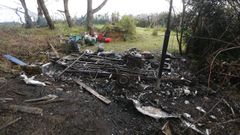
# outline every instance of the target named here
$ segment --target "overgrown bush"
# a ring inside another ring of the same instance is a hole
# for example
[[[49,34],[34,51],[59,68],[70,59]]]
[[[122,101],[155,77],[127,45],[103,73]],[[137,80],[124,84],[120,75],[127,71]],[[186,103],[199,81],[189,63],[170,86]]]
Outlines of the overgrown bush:
[[[188,4],[188,9],[185,18],[184,23],[186,30],[184,34],[187,45],[186,51],[188,55],[197,60],[198,63],[196,64],[198,69],[204,69],[200,72],[204,75],[209,73],[209,85],[213,82],[222,85],[227,85],[231,87],[235,85],[235,82],[239,82],[240,78],[239,76],[240,68],[237,68],[235,65],[240,62],[240,24],[239,26],[240,19],[239,14],[240,9],[240,5],[238,1],[228,0],[216,0],[210,1],[200,0],[191,0]]]
[[[136,33],[136,22],[134,18],[130,16],[123,16],[120,21],[116,23],[117,26],[126,31],[126,34],[131,35],[135,35]]]
[[[197,55],[203,60],[208,56],[220,49],[225,48],[230,48],[228,47],[239,45],[240,38],[239,34],[240,30],[239,22],[240,22],[239,12],[240,6],[236,1],[228,0],[203,1],[194,0],[188,5],[190,10],[186,14],[186,20],[184,21],[187,29],[187,33],[191,33],[186,36],[187,48],[187,52]],[[234,53],[228,50],[228,55],[237,58],[240,56],[239,53]]]
[[[152,34],[154,36],[158,36],[158,29],[156,28],[154,28]]]

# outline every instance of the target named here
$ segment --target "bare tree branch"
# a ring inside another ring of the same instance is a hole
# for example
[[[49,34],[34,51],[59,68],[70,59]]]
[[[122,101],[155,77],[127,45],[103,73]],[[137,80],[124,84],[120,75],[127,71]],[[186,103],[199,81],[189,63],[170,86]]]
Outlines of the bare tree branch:
[[[109,0],[104,0],[97,8],[93,9],[92,13],[94,14],[95,13],[102,9],[107,2]]]

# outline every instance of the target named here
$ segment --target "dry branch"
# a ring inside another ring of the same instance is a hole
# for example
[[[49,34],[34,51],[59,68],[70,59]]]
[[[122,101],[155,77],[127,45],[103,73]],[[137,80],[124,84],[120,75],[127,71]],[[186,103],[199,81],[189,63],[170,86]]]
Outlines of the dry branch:
[[[43,113],[43,109],[37,107],[33,107],[18,105],[1,105],[1,107],[0,105],[1,109],[8,110],[15,112],[20,112],[32,114],[38,114],[42,115]]]
[[[219,51],[218,52],[214,57],[212,61],[211,62],[209,70],[208,81],[208,89],[210,86],[211,76],[212,72],[212,68],[215,61],[218,55],[224,52],[236,49],[240,49],[240,46],[234,46],[236,47],[232,47],[224,49],[223,49]]]
[[[75,82],[89,92],[102,101],[107,104],[110,104],[112,102],[110,100],[103,96],[98,93],[90,87],[88,86],[84,83],[79,80],[74,80]]]
[[[21,120],[21,117],[20,117],[16,119],[12,121],[11,121],[5,125],[1,126],[0,129],[1,130],[15,123],[20,120]]]

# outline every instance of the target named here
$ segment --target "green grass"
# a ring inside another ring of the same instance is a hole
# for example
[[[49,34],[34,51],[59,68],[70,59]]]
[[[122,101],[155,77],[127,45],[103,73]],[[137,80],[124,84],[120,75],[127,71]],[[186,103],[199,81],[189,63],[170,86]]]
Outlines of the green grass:
[[[8,53],[16,55],[23,55],[26,51],[30,55],[37,52],[38,48],[43,49],[41,48],[47,47],[47,42],[49,39],[54,40],[58,40],[57,38],[60,34],[67,38],[69,34],[70,35],[78,35],[83,33],[87,30],[83,27],[75,26],[71,28],[68,28],[67,24],[63,23],[55,23],[56,30],[50,30],[46,27],[47,28],[38,28],[26,29],[22,27],[0,27],[2,31],[0,39],[0,45],[1,53]],[[157,37],[152,35],[153,29],[151,28],[143,28],[137,27],[137,33],[132,40],[126,41],[122,41],[112,42],[105,45],[105,50],[109,51],[113,50],[116,52],[121,52],[131,48],[137,48],[141,50],[160,52],[163,43],[165,28],[159,28]],[[177,41],[174,32],[172,32],[172,36],[170,37],[168,49],[171,52],[178,51]],[[97,48],[86,46],[81,49],[90,49],[94,50]],[[103,25],[95,25],[99,28],[103,27]]]
[[[10,54],[25,61],[29,62],[44,61],[46,56],[43,52],[45,52],[50,49],[47,43],[49,41],[57,48],[59,52],[67,52],[64,44],[64,40],[60,40],[63,36],[66,40],[69,35],[78,35],[83,33],[87,30],[83,27],[77,26],[71,27],[73,28],[68,28],[67,24],[63,23],[55,23],[56,30],[50,30],[46,27],[47,28],[38,28],[26,29],[20,26],[4,26],[0,25],[0,58],[0,69],[8,69],[7,62],[2,56],[2,54]],[[120,52],[125,51],[131,48],[137,48],[144,51],[161,52],[164,36],[164,28],[159,28],[157,37],[152,35],[153,29],[149,28],[139,28],[139,26],[136,30],[137,32],[133,39],[128,41],[124,41],[112,42],[105,45],[105,50],[108,51],[112,50],[116,52]],[[168,51],[173,52],[178,50],[177,42],[175,37],[176,36],[171,36],[169,43]],[[96,46],[85,46],[81,48],[83,52],[86,49],[96,50]],[[102,25],[97,26],[97,28],[101,28]],[[176,34],[172,32],[172,35]]]
[[[137,27],[137,34],[136,34],[134,39],[129,41],[123,41],[113,42],[106,44],[105,45],[105,50],[110,51],[110,50],[114,50],[116,52],[121,52],[131,48],[137,48],[144,51],[148,51],[159,52],[161,51],[164,37],[164,30],[163,28],[159,29],[158,34],[158,36],[154,36],[152,35],[153,29],[151,28],[143,28]],[[173,33],[172,31],[171,36],[169,42],[168,50],[169,52],[173,52],[178,51],[178,46],[174,31]],[[83,47],[83,49],[90,49],[94,50],[96,48],[94,47]]]

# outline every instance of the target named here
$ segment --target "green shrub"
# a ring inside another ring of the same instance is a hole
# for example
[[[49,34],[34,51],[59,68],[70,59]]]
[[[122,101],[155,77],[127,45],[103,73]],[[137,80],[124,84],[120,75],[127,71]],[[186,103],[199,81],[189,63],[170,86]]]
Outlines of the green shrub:
[[[136,22],[134,18],[130,16],[123,16],[119,22],[118,21],[116,25],[122,29],[126,31],[126,34],[131,35],[135,35],[136,33]]]
[[[158,29],[156,28],[154,28],[152,34],[154,36],[158,36]]]

